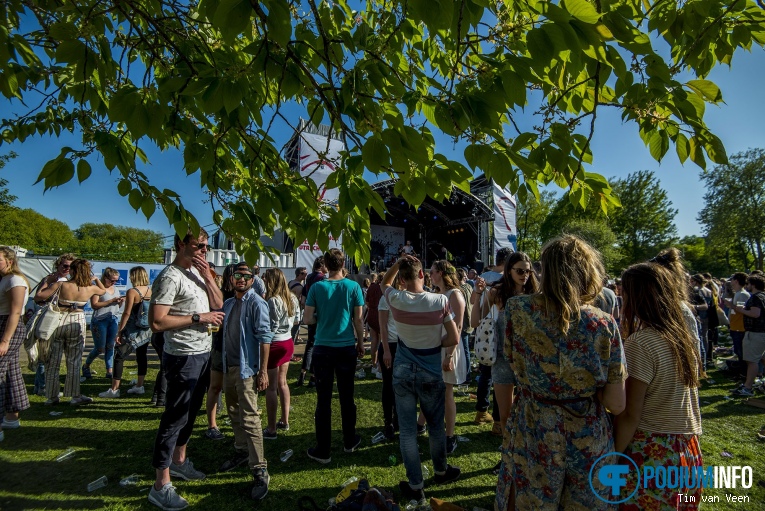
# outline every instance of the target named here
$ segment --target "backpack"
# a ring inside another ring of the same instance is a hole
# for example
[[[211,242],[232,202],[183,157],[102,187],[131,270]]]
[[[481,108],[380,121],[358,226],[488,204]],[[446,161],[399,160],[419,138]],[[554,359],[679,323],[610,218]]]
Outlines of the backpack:
[[[475,341],[474,348],[475,354],[478,359],[479,364],[486,366],[491,366],[495,363],[497,355],[497,348],[495,336],[495,327],[498,311],[496,305],[492,305],[488,315],[482,319],[475,331]]]
[[[141,303],[134,318],[134,323],[135,327],[141,330],[149,329],[149,322],[148,318],[150,303],[150,301],[144,299],[144,295],[142,294],[136,289],[140,297]]]

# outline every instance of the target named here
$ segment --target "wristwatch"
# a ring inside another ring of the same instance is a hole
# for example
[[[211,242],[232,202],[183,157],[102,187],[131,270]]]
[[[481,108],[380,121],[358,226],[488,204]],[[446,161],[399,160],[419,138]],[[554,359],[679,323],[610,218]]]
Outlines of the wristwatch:
[[[200,315],[196,313],[195,312],[192,316],[192,322],[195,323],[199,323],[200,321]]]

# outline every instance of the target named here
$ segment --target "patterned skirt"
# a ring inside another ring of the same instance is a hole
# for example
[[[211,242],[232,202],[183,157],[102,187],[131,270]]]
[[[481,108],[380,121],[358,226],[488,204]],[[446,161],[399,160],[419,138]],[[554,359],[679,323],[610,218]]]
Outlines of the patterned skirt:
[[[697,435],[688,435],[657,433],[649,433],[638,429],[625,452],[638,466],[642,475],[644,467],[678,467],[686,467],[689,473],[696,467],[702,466],[703,462]],[[682,488],[657,488],[655,477],[646,487],[642,480],[635,496],[627,502],[620,505],[619,509],[624,511],[663,510],[697,510],[700,504],[702,490],[699,484],[697,488],[686,488],[687,484],[681,484]],[[628,475],[626,489],[622,491],[628,495],[634,490],[637,482],[637,474],[632,470]],[[678,498],[678,494],[685,494],[682,499]]]

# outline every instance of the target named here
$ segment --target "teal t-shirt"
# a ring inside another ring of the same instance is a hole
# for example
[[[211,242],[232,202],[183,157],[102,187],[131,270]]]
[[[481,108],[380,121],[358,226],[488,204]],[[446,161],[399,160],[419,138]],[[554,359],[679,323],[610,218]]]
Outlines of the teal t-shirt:
[[[350,279],[346,278],[339,280],[323,280],[312,285],[307,296],[306,305],[316,308],[317,328],[315,336],[315,345],[319,346],[342,347],[352,345],[356,342],[352,319],[354,307],[365,305],[361,285]]]

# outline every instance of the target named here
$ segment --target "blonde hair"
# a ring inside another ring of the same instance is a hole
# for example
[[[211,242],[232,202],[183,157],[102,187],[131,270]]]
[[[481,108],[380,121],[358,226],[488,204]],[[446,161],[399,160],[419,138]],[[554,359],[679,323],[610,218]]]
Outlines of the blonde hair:
[[[286,279],[282,271],[277,268],[269,268],[262,277],[266,288],[266,298],[279,297],[285,305],[289,316],[294,316],[295,312],[293,300],[294,295],[289,290]]]
[[[543,269],[541,283],[541,296],[548,314],[556,316],[556,324],[565,335],[579,314],[580,306],[593,302],[602,289],[604,272],[600,254],[582,239],[572,235],[564,235],[545,243],[540,258]]]
[[[29,282],[26,277],[21,271],[18,265],[18,259],[16,253],[13,249],[8,246],[0,246],[0,252],[6,260],[10,263],[11,267],[10,274],[16,275],[24,279],[27,285],[28,289],[31,289]]]
[[[116,269],[109,267],[107,267],[103,270],[102,275],[102,282],[106,279],[110,279],[114,277],[119,277],[119,273]],[[104,284],[106,284],[105,281]]]
[[[144,267],[140,266],[137,266],[130,269],[129,274],[129,278],[133,286],[149,286],[149,277]]]
[[[446,260],[438,260],[433,263],[433,267],[442,274],[442,278],[445,289],[440,291],[444,291],[460,287],[460,281],[457,275],[457,272],[454,266]]]

